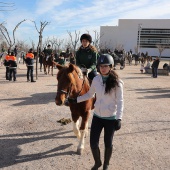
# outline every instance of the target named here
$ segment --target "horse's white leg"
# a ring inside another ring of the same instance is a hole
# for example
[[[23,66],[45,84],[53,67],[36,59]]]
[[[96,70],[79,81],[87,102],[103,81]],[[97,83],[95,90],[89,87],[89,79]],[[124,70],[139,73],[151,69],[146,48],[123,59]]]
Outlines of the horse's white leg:
[[[81,137],[80,138],[79,144],[77,148],[77,153],[80,155],[83,153],[85,144],[85,140],[86,130],[80,130]]]
[[[88,122],[86,123],[85,132],[85,137],[88,137],[89,132],[88,131]]]
[[[81,136],[79,128],[79,120],[76,121],[78,122],[74,122],[73,120],[73,131],[79,140]]]

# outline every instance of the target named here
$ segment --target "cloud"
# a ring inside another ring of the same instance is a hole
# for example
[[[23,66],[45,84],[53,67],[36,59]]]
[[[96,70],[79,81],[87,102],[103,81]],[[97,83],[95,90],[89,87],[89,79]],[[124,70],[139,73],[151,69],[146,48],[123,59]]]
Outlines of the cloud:
[[[36,13],[39,15],[41,15],[47,12],[49,12],[58,6],[59,6],[65,2],[69,0],[55,0],[51,1],[47,0],[39,0],[37,3],[37,8]]]
[[[79,0],[75,0],[71,1],[67,0],[56,0],[52,1],[44,0],[37,0],[35,4],[33,0],[30,0],[31,4],[34,5],[32,8],[28,6],[29,3],[24,6],[25,3],[20,3],[21,7],[13,13],[1,13],[1,21],[7,20],[6,21],[9,29],[12,30],[17,23],[24,19],[34,20],[37,24],[39,29],[40,21],[47,21],[51,23],[45,28],[43,33],[43,37],[54,36],[60,37],[64,37],[68,36],[67,30],[73,32],[76,30],[83,33],[87,30],[93,34],[93,31],[96,30],[100,31],[100,27],[105,25],[112,26],[117,25],[119,19],[162,19],[169,18],[170,14],[170,4],[169,0],[152,0],[154,1],[146,0],[121,0],[85,0],[87,1]],[[23,23],[17,32],[17,35],[22,38],[23,37],[31,37],[35,35],[36,40],[37,38],[36,31],[34,32],[35,28],[32,22],[28,21]],[[22,1],[20,0],[13,0],[16,1]]]

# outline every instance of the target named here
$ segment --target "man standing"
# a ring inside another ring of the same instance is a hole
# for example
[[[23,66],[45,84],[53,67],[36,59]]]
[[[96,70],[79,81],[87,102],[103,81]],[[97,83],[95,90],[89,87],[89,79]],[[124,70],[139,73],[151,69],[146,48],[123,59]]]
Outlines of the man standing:
[[[158,71],[159,61],[160,63],[159,57],[156,57],[155,62],[154,60],[152,67],[153,65],[154,75],[153,73],[153,78],[157,78],[157,71],[158,73],[157,69]]]
[[[37,81],[34,81],[33,76],[34,61],[34,56],[32,48],[31,48],[27,54],[26,55],[26,59],[25,59],[27,66],[27,82],[29,82],[30,81],[29,76],[30,74],[31,76],[31,82],[35,82]]]
[[[8,59],[9,63],[9,70],[10,74],[9,75],[9,81],[12,81],[12,73],[13,75],[13,81],[16,81],[16,71],[17,65],[16,58],[13,51],[12,53],[11,51],[11,54]]]

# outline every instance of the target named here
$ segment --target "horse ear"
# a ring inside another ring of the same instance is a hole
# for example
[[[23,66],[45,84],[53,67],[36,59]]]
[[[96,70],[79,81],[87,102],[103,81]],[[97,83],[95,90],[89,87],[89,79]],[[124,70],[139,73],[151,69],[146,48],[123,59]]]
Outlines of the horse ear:
[[[63,68],[64,66],[61,65],[53,61],[53,62],[59,70]]]
[[[70,63],[69,66],[69,72],[73,72],[74,68],[74,65]]]

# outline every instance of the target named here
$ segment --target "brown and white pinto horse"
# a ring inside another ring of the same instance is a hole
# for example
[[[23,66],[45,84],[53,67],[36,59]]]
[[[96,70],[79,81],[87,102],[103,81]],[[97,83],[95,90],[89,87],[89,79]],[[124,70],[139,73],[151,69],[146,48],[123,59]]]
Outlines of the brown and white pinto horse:
[[[62,66],[54,62],[57,67],[59,71],[57,75],[58,84],[57,93],[55,100],[56,105],[65,105],[66,102],[68,97],[71,98],[76,98],[84,94],[89,90],[90,86],[88,79],[82,73],[79,67],[76,66],[72,64],[69,64],[69,66]],[[85,138],[88,134],[88,121],[90,114],[90,112],[93,108],[93,103],[94,99],[89,99],[89,100],[79,103],[69,103],[69,105],[73,122],[73,130],[75,134],[79,140],[79,143],[77,149],[77,153],[81,155],[83,153],[85,142]],[[80,127],[79,124],[79,118],[82,117]]]

